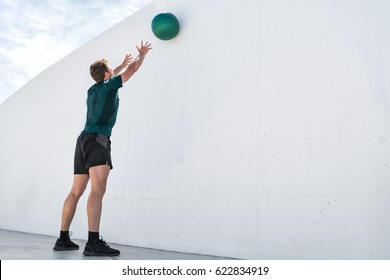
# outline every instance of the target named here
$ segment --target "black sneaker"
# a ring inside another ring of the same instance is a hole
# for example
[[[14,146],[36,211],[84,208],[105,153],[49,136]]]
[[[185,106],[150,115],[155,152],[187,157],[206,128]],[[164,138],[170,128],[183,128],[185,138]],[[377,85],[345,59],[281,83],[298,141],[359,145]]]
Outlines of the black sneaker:
[[[102,239],[101,238],[97,244],[93,244],[89,242],[87,242],[83,253],[84,256],[116,256],[120,255],[120,251],[112,248],[111,249],[109,245],[105,244],[107,243]]]
[[[69,239],[65,241],[60,239],[57,239],[57,240],[54,247],[53,246],[53,250],[58,251],[74,250],[78,250],[79,249],[79,245],[76,244]]]

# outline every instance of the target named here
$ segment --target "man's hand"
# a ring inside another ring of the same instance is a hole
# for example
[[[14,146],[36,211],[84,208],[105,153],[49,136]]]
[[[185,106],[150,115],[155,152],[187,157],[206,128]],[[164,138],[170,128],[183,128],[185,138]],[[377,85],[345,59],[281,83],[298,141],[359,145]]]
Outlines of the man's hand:
[[[126,55],[121,65],[124,69],[125,68],[131,63],[133,59],[131,54],[126,54]]]
[[[132,55],[130,54],[126,54],[126,55],[122,63],[117,67],[113,70],[114,75],[115,75],[119,74],[122,70],[129,66],[130,64],[133,60]]]
[[[153,49],[152,48],[150,43],[146,42],[144,46],[143,40],[142,39],[140,47],[136,46],[137,49],[139,53],[139,55],[143,55],[143,56],[147,54],[149,50]]]

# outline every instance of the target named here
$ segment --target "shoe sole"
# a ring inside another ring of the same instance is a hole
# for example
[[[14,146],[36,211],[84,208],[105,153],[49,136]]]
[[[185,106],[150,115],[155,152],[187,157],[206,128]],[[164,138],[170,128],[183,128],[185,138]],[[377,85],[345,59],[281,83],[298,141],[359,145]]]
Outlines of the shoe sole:
[[[57,246],[53,247],[53,250],[56,251],[64,251],[75,250],[79,250],[79,248],[73,247],[60,247]]]
[[[118,256],[121,254],[119,253],[114,253],[108,254],[100,253],[85,251],[83,253],[84,256]]]

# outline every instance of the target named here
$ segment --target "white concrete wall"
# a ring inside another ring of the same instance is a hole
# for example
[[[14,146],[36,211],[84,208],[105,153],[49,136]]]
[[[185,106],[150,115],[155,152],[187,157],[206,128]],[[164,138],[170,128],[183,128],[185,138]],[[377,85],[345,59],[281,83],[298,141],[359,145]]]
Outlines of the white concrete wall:
[[[42,73],[0,106],[0,228],[58,236],[62,204],[72,182],[72,166],[75,141],[84,124],[86,91],[92,83],[88,70],[90,62],[106,56],[114,66],[121,62],[126,51],[136,54],[135,44],[142,39],[151,41],[154,47],[140,71],[120,91],[121,102],[117,124],[112,137],[114,166],[105,198],[101,230],[106,241],[169,250],[255,259],[390,259],[390,117],[389,105],[390,69],[390,2],[377,0],[271,1],[178,0],[155,2],[71,54]],[[162,10],[175,13],[181,23],[181,33],[172,41],[160,41],[153,36],[150,27],[151,19]],[[86,238],[86,195],[81,201],[71,230],[76,238]]]

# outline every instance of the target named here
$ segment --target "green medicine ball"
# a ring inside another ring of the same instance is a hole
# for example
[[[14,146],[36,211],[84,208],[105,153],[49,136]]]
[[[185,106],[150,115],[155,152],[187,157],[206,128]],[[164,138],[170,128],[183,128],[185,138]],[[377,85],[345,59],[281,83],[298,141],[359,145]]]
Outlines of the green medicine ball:
[[[158,39],[165,40],[169,40],[173,38],[178,34],[179,30],[179,22],[177,18],[171,13],[160,13],[153,18],[151,26],[152,30],[154,34]]]

